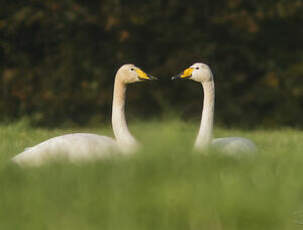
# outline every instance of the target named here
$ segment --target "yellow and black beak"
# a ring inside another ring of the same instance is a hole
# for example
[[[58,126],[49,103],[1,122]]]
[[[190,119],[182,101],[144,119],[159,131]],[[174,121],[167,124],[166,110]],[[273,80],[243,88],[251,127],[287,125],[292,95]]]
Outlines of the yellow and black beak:
[[[188,68],[182,72],[181,73],[177,75],[172,77],[171,80],[182,79],[187,79],[191,77],[192,75],[192,73],[194,69],[192,68]]]
[[[156,80],[159,79],[146,73],[140,69],[138,68],[136,68],[135,71],[136,71],[138,75],[140,80]]]

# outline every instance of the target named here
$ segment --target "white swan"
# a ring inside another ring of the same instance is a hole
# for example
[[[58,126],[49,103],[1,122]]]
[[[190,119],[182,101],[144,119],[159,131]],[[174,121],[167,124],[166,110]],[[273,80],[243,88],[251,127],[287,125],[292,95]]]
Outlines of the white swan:
[[[197,82],[201,83],[203,87],[204,93],[204,98],[202,115],[200,127],[198,135],[195,142],[194,147],[197,151],[202,151],[210,147],[214,148],[228,154],[232,154],[240,152],[244,152],[248,153],[255,152],[257,148],[254,143],[250,140],[245,138],[239,137],[218,138],[214,139],[212,135],[213,131],[214,108],[215,98],[215,91],[213,75],[208,65],[201,63],[195,63],[181,73],[176,76],[172,77],[172,80],[177,79],[190,79]]]
[[[49,139],[35,146],[25,149],[25,151],[12,158],[12,161],[22,166],[39,166],[52,160],[62,158],[71,162],[79,162],[101,158],[109,155],[115,152],[126,154],[133,152],[138,148],[139,144],[131,134],[128,129],[125,117],[125,103],[126,85],[132,83],[147,80],[157,79],[145,73],[140,69],[132,64],[125,64],[117,72],[115,78],[113,97],[112,116],[112,126],[116,140],[110,137],[87,133],[76,133],[63,135]]]

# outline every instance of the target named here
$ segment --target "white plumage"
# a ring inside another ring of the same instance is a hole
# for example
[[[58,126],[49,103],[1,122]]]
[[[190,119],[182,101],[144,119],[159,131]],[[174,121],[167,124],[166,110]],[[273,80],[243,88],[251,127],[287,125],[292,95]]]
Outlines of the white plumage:
[[[225,153],[233,155],[235,153],[252,153],[256,152],[257,149],[254,143],[250,140],[245,138],[239,137],[228,137],[226,138],[217,138],[212,141],[212,147],[217,150],[222,151],[226,152]]]
[[[151,80],[155,78],[145,73],[137,67],[131,64],[123,65],[123,66],[116,72],[113,99],[112,124],[116,140],[109,137],[86,133],[78,133],[63,135],[49,139],[35,146],[27,148],[21,153],[14,157],[12,161],[22,166],[40,166],[48,162],[62,159],[74,163],[90,161],[107,157],[113,154],[126,154],[134,152],[140,146],[135,139],[130,133],[128,129],[125,117],[125,103],[126,85],[128,84],[145,80]]]
[[[35,146],[27,148],[25,151],[19,154],[13,158],[13,162],[14,162],[20,165],[29,166],[39,166],[54,159],[59,160],[65,160],[74,163],[93,160],[103,158],[111,154],[120,152],[116,142],[114,139],[109,137],[86,133],[77,133],[73,134],[69,134],[56,137],[47,140]]]
[[[172,79],[185,79],[187,78],[193,80],[202,84],[204,95],[203,108],[200,127],[198,135],[195,142],[194,148],[199,151],[202,151],[210,147],[230,155],[238,153],[254,153],[257,149],[254,143],[250,140],[245,138],[239,137],[235,137],[219,138],[213,139],[213,125],[214,115],[215,93],[215,89],[214,84],[213,75],[210,69],[206,64],[202,63],[196,63]]]

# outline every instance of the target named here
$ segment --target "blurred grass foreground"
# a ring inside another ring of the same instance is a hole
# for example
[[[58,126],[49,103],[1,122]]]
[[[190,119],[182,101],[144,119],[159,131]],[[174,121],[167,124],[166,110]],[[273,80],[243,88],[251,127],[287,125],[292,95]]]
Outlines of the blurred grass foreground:
[[[23,169],[11,164],[9,159],[27,147],[54,136],[70,132],[72,130],[61,129],[49,130],[32,128],[24,122],[6,125],[1,125],[0,132],[1,143],[0,180],[0,229],[28,230],[43,229],[53,230],[80,229],[137,230],[148,229],[192,229],[300,229],[303,194],[303,182],[302,131],[289,129],[268,131],[261,130],[248,132],[236,130],[215,129],[215,137],[232,136],[241,136],[253,139],[261,150],[255,159],[233,159],[213,152],[203,155],[194,154],[191,150],[198,125],[174,120],[162,122],[153,121],[149,123],[137,122],[130,127],[135,136],[141,141],[144,147],[136,154],[125,158],[113,157],[106,160],[82,165],[73,165],[62,162],[32,169]],[[83,131],[112,135],[111,130],[95,128]]]

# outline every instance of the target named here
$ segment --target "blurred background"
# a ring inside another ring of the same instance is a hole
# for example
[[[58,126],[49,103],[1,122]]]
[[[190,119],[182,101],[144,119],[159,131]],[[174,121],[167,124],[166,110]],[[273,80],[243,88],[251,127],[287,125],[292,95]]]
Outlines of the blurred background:
[[[303,0],[268,0],[264,1],[230,0],[194,0],[185,2],[176,0],[92,0],[88,1],[74,0],[1,0],[0,21],[0,122],[10,122],[26,117],[32,124],[50,126],[68,124],[87,125],[110,120],[113,83],[116,70],[124,63],[134,63],[148,73],[160,77],[161,81],[135,84],[129,87],[127,113],[128,119],[139,119],[162,118],[176,111],[175,115],[188,120],[200,120],[202,102],[202,90],[199,84],[189,81],[170,81],[170,77],[195,62],[204,62],[210,65],[215,76],[216,94],[216,124],[225,126],[256,127],[275,127],[280,126],[303,127]]]

